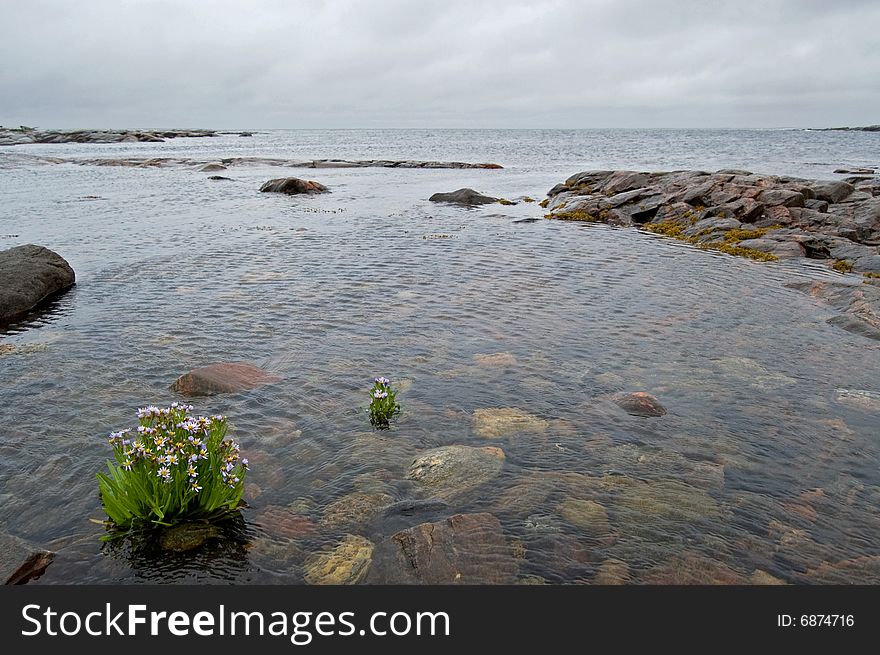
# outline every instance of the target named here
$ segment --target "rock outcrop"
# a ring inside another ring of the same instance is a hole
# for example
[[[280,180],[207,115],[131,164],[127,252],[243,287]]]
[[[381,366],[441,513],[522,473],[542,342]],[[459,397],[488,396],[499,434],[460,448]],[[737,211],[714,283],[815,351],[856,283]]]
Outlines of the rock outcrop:
[[[289,195],[323,193],[328,191],[327,187],[317,182],[294,177],[288,177],[269,180],[260,187],[260,192],[268,192],[281,193]]]
[[[217,132],[213,130],[53,130],[40,130],[24,127],[13,129],[0,127],[0,145],[17,145],[33,143],[53,144],[66,143],[91,143],[142,142],[162,142],[168,139],[187,137],[209,137],[216,136]]]
[[[72,287],[75,282],[75,273],[68,263],[58,254],[44,247],[30,244],[0,251],[0,324],[8,323],[21,317],[44,301]]]
[[[497,203],[501,199],[484,195],[470,188],[462,188],[455,191],[446,193],[436,193],[429,197],[429,201],[434,202],[440,202],[464,205],[479,205]]]
[[[418,169],[503,169],[501,165],[493,163],[479,163],[448,161],[402,160],[360,160],[320,159],[298,160],[262,157],[229,157],[218,160],[209,160],[179,157],[71,158],[50,157],[23,153],[0,153],[0,169],[23,165],[68,163],[77,165],[133,167],[138,168],[179,167],[199,168],[216,162],[226,167],[251,166],[257,167],[270,166],[289,168],[331,169],[336,168],[393,168]]]
[[[738,170],[721,170],[716,172],[682,171],[653,173],[629,171],[585,171],[572,176],[549,191],[547,218],[598,222],[619,226],[638,226],[646,230],[685,241],[699,247],[762,260],[803,257],[822,260],[842,272],[880,273],[880,180],[874,178],[833,181],[810,180],[791,177],[760,175]]]

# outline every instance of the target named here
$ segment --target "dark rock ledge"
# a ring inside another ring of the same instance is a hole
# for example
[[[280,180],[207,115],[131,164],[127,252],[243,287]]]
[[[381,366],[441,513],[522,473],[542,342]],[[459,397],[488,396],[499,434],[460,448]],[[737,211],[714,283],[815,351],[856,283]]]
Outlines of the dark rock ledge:
[[[714,173],[695,171],[656,172],[614,171],[586,171],[574,175],[548,192],[548,199],[541,203],[550,210],[546,217],[553,219],[599,222],[619,226],[633,226],[688,242],[699,247],[762,260],[800,257],[820,260],[841,272],[859,272],[871,276],[880,274],[880,178],[846,181],[825,181],[755,174],[739,170],[721,170]]]

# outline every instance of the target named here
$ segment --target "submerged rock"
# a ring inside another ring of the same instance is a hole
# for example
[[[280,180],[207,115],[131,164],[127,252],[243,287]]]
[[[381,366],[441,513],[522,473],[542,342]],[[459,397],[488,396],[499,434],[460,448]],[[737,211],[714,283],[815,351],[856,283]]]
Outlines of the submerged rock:
[[[199,523],[186,523],[163,529],[159,539],[160,546],[163,550],[177,552],[185,552],[200,547],[212,539],[219,537],[221,533],[217,527],[209,524]]]
[[[426,491],[443,500],[448,500],[465,495],[499,475],[503,469],[505,457],[502,449],[494,447],[473,447],[461,445],[452,445],[434,449],[426,452],[414,460],[405,478],[418,482]]]
[[[615,404],[628,413],[632,415],[644,417],[657,417],[665,415],[667,411],[657,398],[645,392],[631,392],[615,395],[612,399]]]
[[[171,386],[172,390],[185,395],[208,395],[224,393],[233,393],[252,389],[281,380],[280,377],[248,363],[242,362],[227,362],[214,364],[193,370],[179,377]]]
[[[500,368],[517,365],[517,360],[514,355],[508,352],[497,352],[499,353],[479,354],[475,354],[472,359],[479,366],[489,368]]]
[[[815,568],[808,571],[805,575],[810,582],[822,584],[845,584],[876,585],[880,584],[880,556],[864,556],[832,563],[824,563]]]
[[[374,544],[364,537],[355,535],[347,535],[342,540],[332,551],[315,555],[306,560],[304,577],[307,583],[314,585],[349,585],[356,584],[365,578],[372,562]]]
[[[833,317],[826,322],[855,334],[880,341],[880,288],[865,284],[859,285],[816,281],[805,283],[790,283],[788,287],[801,291],[821,300],[842,313],[840,316]]]
[[[72,287],[75,283],[75,273],[68,263],[58,254],[42,246],[29,244],[0,251],[0,324],[20,318],[46,300]]]
[[[325,508],[321,524],[331,528],[352,528],[364,525],[381,514],[383,510],[393,502],[393,497],[387,493],[355,491],[333,502]]]
[[[505,437],[518,432],[545,432],[550,424],[545,420],[516,408],[482,408],[474,411],[473,420],[473,427],[476,435],[483,438],[494,438]]]
[[[564,520],[580,529],[584,535],[595,538],[607,536],[611,531],[606,510],[602,505],[594,501],[569,498],[564,500],[557,506],[556,511]]]
[[[391,575],[393,582],[413,582],[421,584],[511,584],[516,581],[519,567],[513,550],[505,539],[500,522],[493,515],[486,513],[472,514],[457,514],[441,522],[424,523],[397,533],[390,538],[395,550],[397,566]]]
[[[646,482],[639,481],[623,488],[617,499],[617,507],[629,511],[628,521],[637,523],[641,517],[648,516],[691,522],[701,519],[718,517],[720,512],[717,502],[703,490],[674,480],[654,480]]]
[[[282,193],[290,195],[303,194],[313,194],[327,192],[328,188],[318,182],[305,180],[294,177],[271,179],[260,187],[260,192],[269,192]]]
[[[676,585],[742,585],[749,584],[749,579],[729,567],[725,564],[696,553],[685,552],[655,566],[645,573],[640,580],[643,584]]]
[[[436,202],[442,202],[466,205],[479,205],[496,203],[500,199],[481,194],[474,190],[469,188],[463,188],[453,192],[443,193],[435,193],[429,199],[429,201]]]
[[[599,585],[623,585],[630,584],[632,580],[629,568],[626,562],[614,558],[603,561],[599,566],[595,577],[593,583]]]
[[[835,392],[837,401],[844,404],[869,412],[880,413],[880,392],[866,390],[846,389],[837,389]]]
[[[262,528],[265,533],[271,536],[292,541],[297,541],[311,537],[317,534],[317,526],[307,517],[286,507],[278,506],[269,506],[255,519],[255,523]]]
[[[11,535],[0,531],[0,581],[6,585],[24,584],[40,576],[54,559],[55,553],[38,547]]]

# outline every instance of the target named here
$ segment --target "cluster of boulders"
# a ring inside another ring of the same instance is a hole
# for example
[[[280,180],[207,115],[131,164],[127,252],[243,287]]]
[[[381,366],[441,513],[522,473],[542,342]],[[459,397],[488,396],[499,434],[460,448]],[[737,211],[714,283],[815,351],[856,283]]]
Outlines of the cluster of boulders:
[[[880,273],[880,177],[859,176],[833,181],[810,180],[780,176],[759,175],[740,170],[721,170],[714,173],[691,171],[662,172],[610,171],[582,171],[548,191],[548,218],[601,222],[621,226],[639,226],[701,246],[762,259],[805,257],[824,260],[843,272]]]

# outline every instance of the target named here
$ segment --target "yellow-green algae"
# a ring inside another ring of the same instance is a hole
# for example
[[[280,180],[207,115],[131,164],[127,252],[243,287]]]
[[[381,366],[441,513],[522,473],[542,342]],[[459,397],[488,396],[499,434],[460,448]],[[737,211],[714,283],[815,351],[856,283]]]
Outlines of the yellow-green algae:
[[[717,242],[699,243],[700,238],[715,231],[711,229],[702,231],[695,235],[687,236],[683,233],[689,226],[677,221],[665,221],[643,226],[648,231],[677,239],[707,250],[714,250],[759,261],[778,261],[778,256],[758,250],[737,245],[742,241],[760,238],[770,231],[782,227],[778,225],[763,228],[748,229],[738,228],[730,230],[725,233],[723,241]]]

